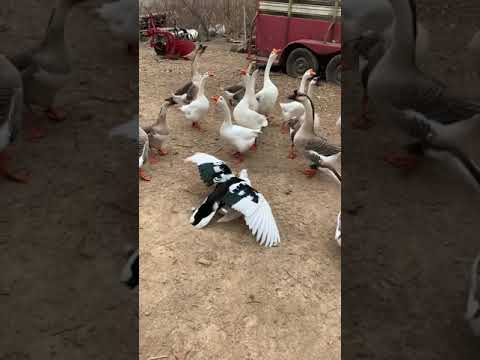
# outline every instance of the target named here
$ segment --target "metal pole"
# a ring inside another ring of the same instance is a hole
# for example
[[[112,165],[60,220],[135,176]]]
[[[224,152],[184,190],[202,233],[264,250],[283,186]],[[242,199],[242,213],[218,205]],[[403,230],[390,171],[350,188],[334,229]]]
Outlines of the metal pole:
[[[246,47],[247,39],[247,34],[246,17],[245,0],[244,0],[243,5],[243,17],[244,35],[244,43]]]

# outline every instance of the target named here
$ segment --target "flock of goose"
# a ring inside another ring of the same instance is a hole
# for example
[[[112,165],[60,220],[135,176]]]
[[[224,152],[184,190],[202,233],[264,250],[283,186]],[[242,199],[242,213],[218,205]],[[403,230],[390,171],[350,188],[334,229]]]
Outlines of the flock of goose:
[[[263,195],[254,189],[245,169],[236,176],[224,161],[205,153],[197,153],[185,160],[197,164],[202,180],[209,186],[215,187],[198,208],[194,209],[190,221],[195,228],[201,228],[207,225],[218,211],[223,212],[223,216],[219,221],[226,222],[243,215],[247,224],[260,245],[267,247],[278,246],[280,242],[280,234],[270,207]],[[258,137],[262,135],[262,129],[268,126],[278,101],[279,91],[270,76],[271,68],[279,53],[278,49],[272,49],[265,69],[262,89],[256,93],[255,86],[259,71],[253,62],[240,71],[242,79],[238,83],[224,89],[224,96],[212,96],[213,103],[219,108],[223,116],[223,121],[219,129],[220,138],[233,150],[232,155],[237,164],[244,161],[246,153],[256,151]],[[210,102],[205,93],[205,85],[208,78],[215,75],[209,72],[203,73],[199,72],[199,60],[206,50],[206,46],[198,44],[191,65],[191,79],[178,90],[171,94],[160,107],[158,117],[152,125],[141,127],[136,125],[137,119],[113,129],[110,135],[134,134],[137,126],[139,133],[139,178],[146,181],[152,180],[142,167],[147,163],[158,162],[157,154],[161,156],[168,154],[165,148],[169,135],[167,112],[169,107],[177,105],[187,124],[199,131],[204,131],[201,125],[206,119],[210,106]],[[294,159],[298,150],[309,162],[309,167],[303,172],[309,177],[313,176],[319,169],[329,174],[340,184],[341,176],[337,168],[341,150],[340,146],[330,144],[327,139],[315,133],[314,128],[318,117],[315,113],[313,101],[313,87],[318,86],[320,81],[313,70],[309,69],[303,76],[299,87],[289,96],[290,102],[280,103],[282,113],[283,129],[288,129],[291,142],[290,159]],[[335,239],[341,244],[340,216],[338,216]],[[309,81],[307,93],[305,93],[307,81]]]

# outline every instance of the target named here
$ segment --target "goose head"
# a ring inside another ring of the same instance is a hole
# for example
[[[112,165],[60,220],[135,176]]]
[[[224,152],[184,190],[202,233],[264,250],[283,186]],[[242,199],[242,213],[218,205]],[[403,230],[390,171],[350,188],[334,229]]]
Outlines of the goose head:
[[[306,101],[308,97],[307,95],[297,90],[294,90],[293,94],[289,95],[287,99],[294,100],[301,102]]]
[[[215,104],[219,105],[226,104],[226,101],[223,96],[213,96],[212,95],[211,100],[213,100]]]
[[[273,59],[277,58],[282,51],[283,50],[279,49],[273,48],[270,54],[270,58],[271,56]]]
[[[312,69],[308,69],[306,73],[307,73],[308,79],[311,79],[317,75],[315,71]]]

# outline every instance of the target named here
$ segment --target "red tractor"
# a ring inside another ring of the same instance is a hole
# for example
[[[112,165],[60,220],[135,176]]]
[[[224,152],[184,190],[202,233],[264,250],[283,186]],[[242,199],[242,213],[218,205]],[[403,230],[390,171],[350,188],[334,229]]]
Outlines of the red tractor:
[[[180,29],[176,27],[171,28],[163,27],[158,27],[156,21],[156,17],[151,13],[148,18],[148,28],[141,34],[150,38],[150,47],[154,48],[156,54],[171,59],[185,58],[189,54],[195,49],[195,43],[190,38],[189,32],[185,29]]]

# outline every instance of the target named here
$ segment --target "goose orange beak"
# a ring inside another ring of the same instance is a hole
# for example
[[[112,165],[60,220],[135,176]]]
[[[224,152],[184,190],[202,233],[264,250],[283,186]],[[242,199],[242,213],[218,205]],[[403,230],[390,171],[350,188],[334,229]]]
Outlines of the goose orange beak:
[[[220,96],[212,96],[211,98],[215,103],[219,103],[218,102],[220,98]]]
[[[310,76],[314,76],[317,75],[315,71],[313,69],[309,69],[309,74]]]
[[[282,50],[280,49],[273,48],[272,51],[273,53],[277,54],[281,53]]]

